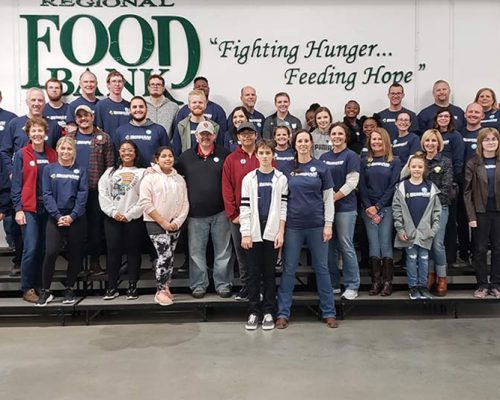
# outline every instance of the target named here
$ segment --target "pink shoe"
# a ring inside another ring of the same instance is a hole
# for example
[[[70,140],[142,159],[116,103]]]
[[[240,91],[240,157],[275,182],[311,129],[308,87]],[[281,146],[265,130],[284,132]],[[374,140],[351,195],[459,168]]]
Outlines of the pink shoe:
[[[170,291],[169,287],[166,287],[164,290],[166,294],[172,301],[174,300],[174,296]]]
[[[158,304],[162,306],[168,306],[173,304],[173,302],[171,298],[170,298],[165,290],[161,290],[163,291],[157,291],[157,292],[154,298],[154,301]]]

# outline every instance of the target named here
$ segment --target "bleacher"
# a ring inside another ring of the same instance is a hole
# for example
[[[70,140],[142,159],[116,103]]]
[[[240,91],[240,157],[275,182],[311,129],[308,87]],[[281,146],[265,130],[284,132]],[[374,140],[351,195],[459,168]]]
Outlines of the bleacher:
[[[5,322],[11,317],[21,316],[26,317],[48,316],[53,317],[54,322],[64,324],[69,320],[73,323],[89,324],[97,318],[105,321],[109,312],[123,314],[137,312],[154,314],[159,312],[163,314],[185,312],[194,315],[194,320],[208,321],[211,310],[236,309],[241,321],[246,317],[247,302],[237,301],[233,297],[224,299],[215,294],[213,288],[209,288],[209,292],[203,299],[195,299],[190,294],[187,271],[179,269],[182,256],[177,257],[171,287],[175,297],[174,305],[167,307],[162,307],[154,303],[155,281],[148,257],[144,256],[140,279],[138,286],[140,297],[136,300],[126,300],[125,295],[112,300],[103,300],[106,278],[106,274],[94,275],[85,270],[80,273],[76,288],[77,302],[72,305],[62,304],[65,261],[60,257],[57,266],[53,284],[51,289],[56,296],[55,300],[45,307],[37,307],[21,299],[19,290],[20,276],[9,276],[11,254],[7,249],[0,249],[0,321]],[[390,297],[369,296],[367,292],[370,285],[369,270],[361,270],[361,284],[359,297],[352,301],[342,299],[336,294],[336,306],[339,319],[348,318],[358,308],[367,308],[375,315],[386,307],[399,306],[400,310],[416,310],[428,314],[446,314],[458,318],[462,306],[468,304],[494,303],[500,301],[490,296],[485,300],[478,300],[472,296],[476,281],[472,266],[460,268],[449,268],[448,273],[449,288],[448,295],[444,297],[435,297],[431,300],[409,300],[406,282],[406,273],[402,267],[395,267],[394,292]],[[298,270],[293,304],[295,308],[304,307],[319,318],[318,306],[319,300],[316,292],[314,272],[311,267],[306,265],[306,257],[302,258],[302,265]],[[124,295],[127,282],[127,276],[123,274],[121,288]],[[240,284],[238,276],[234,280],[235,292]],[[276,281],[279,285],[280,273],[276,272]]]

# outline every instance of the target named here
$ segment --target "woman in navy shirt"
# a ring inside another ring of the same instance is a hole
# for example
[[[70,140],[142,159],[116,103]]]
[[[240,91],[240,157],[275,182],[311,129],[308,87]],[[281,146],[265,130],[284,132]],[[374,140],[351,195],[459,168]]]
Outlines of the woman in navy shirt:
[[[77,277],[82,268],[85,248],[82,244],[87,236],[87,221],[84,217],[88,193],[88,187],[86,170],[75,164],[76,154],[76,143],[74,139],[66,136],[61,138],[57,143],[56,149],[58,156],[57,162],[49,165],[44,169],[43,178],[43,201],[49,216],[45,233],[46,239],[45,255],[43,263],[42,276],[43,284],[37,306],[44,306],[54,299],[50,289],[55,268],[55,263],[61,251],[63,241],[67,241],[67,255],[68,263],[63,304],[73,304],[75,300],[73,289]]]
[[[399,158],[393,158],[389,135],[384,128],[376,128],[368,137],[368,155],[361,163],[359,187],[363,212],[362,215],[365,225],[369,243],[370,262],[372,281],[372,286],[369,292],[370,295],[376,295],[380,293],[385,296],[392,295],[393,263],[393,252],[392,241],[393,223],[391,206],[396,184],[399,180],[401,165]]]
[[[328,167],[331,174],[334,186],[335,216],[334,224],[335,234],[329,245],[329,252],[328,261],[333,287],[340,287],[340,275],[338,267],[339,252],[342,257],[344,284],[346,289],[342,297],[349,300],[353,300],[357,297],[360,283],[359,267],[353,241],[353,237],[357,214],[357,199],[355,190],[359,182],[360,160],[358,155],[347,147],[350,133],[349,129],[344,123],[336,122],[330,128],[330,137],[333,151],[323,154],[320,158]]]
[[[290,144],[291,131],[289,127],[283,124],[284,125],[277,125],[274,130],[273,134],[274,142],[276,143],[275,152],[275,156],[276,168],[283,173],[288,174],[292,171],[294,167],[295,153]]]
[[[292,146],[296,151],[295,169],[289,174],[288,184],[289,188],[287,218],[285,233],[283,273],[278,293],[278,308],[276,326],[279,330],[287,327],[290,316],[296,271],[298,265],[302,246],[305,242],[311,251],[313,267],[315,271],[320,301],[320,308],[322,316],[328,327],[333,328],[337,327],[336,314],[330,276],[328,269],[328,242],[332,237],[332,228],[334,212],[333,199],[333,184],[326,165],[312,157],[313,144],[312,135],[305,130],[300,130],[293,136]]]

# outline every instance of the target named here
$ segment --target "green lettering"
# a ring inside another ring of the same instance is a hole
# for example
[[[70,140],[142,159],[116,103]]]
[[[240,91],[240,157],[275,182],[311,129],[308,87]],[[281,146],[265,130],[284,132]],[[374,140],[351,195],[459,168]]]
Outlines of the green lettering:
[[[93,16],[89,15],[77,15],[72,17],[62,26],[60,36],[60,45],[64,55],[72,63],[81,66],[87,66],[96,64],[104,58],[108,49],[109,41],[106,28],[102,23],[102,22]],[[75,24],[80,18],[85,18],[90,20],[94,28],[96,36],[94,53],[92,57],[89,61],[81,61],[76,58],[73,47],[73,32]]]

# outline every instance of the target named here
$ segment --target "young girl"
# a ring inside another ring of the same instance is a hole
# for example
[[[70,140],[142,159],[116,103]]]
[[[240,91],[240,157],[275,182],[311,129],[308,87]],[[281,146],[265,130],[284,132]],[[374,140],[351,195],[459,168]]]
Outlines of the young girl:
[[[157,283],[157,292],[154,298],[155,302],[163,306],[173,305],[173,296],[168,288],[173,269],[174,255],[180,228],[187,216],[189,208],[186,185],[184,180],[173,167],[174,161],[174,152],[168,147],[160,147],[155,154],[155,162],[152,173],[146,175],[141,182],[139,204],[144,209],[144,219],[149,236],[156,250],[158,257],[155,263],[155,272]]]
[[[249,316],[245,328],[249,330],[255,330],[258,325],[260,310],[260,297],[261,281],[263,287],[262,318],[262,329],[267,330],[274,329],[273,315],[275,311],[276,294],[275,271],[274,267],[277,259],[278,249],[282,248],[287,209],[287,198],[288,190],[286,177],[283,173],[273,168],[272,163],[274,152],[274,143],[267,138],[258,142],[256,146],[256,156],[259,161],[259,168],[248,173],[244,178],[242,184],[242,198],[240,208],[240,230],[242,238],[241,245],[248,253],[248,266],[249,278],[248,282],[249,306]]]
[[[68,263],[63,304],[73,304],[75,300],[73,289],[77,276],[82,269],[85,249],[83,245],[87,235],[87,220],[85,216],[86,205],[88,194],[87,171],[75,163],[76,155],[76,144],[74,139],[66,136],[58,140],[56,147],[58,158],[57,162],[50,164],[44,168],[43,179],[43,201],[49,216],[46,228],[46,236],[45,256],[43,261],[42,276],[43,283],[37,306],[46,306],[53,298],[50,289],[55,268],[55,263],[61,251],[63,241],[67,241],[67,257]]]
[[[139,276],[141,261],[141,248],[142,242],[138,239],[144,236],[145,232],[144,223],[142,217],[143,211],[138,203],[140,183],[144,175],[145,169],[139,167],[138,146],[132,141],[126,138],[119,146],[117,165],[108,169],[99,180],[99,203],[106,216],[104,222],[104,227],[106,235],[107,253],[107,264],[108,286],[103,300],[111,300],[119,296],[118,287],[119,271],[121,266],[122,254],[126,252],[129,280],[129,285],[126,296],[127,300],[133,300],[138,298],[137,283]]]
[[[410,177],[398,184],[392,203],[394,224],[396,230],[395,247],[400,248],[406,248],[406,265],[410,299],[431,299],[432,297],[427,287],[427,282],[429,251],[432,247],[433,239],[438,231],[441,207],[438,195],[439,191],[432,182],[425,180],[427,173],[425,155],[421,152],[417,152],[409,161]]]

